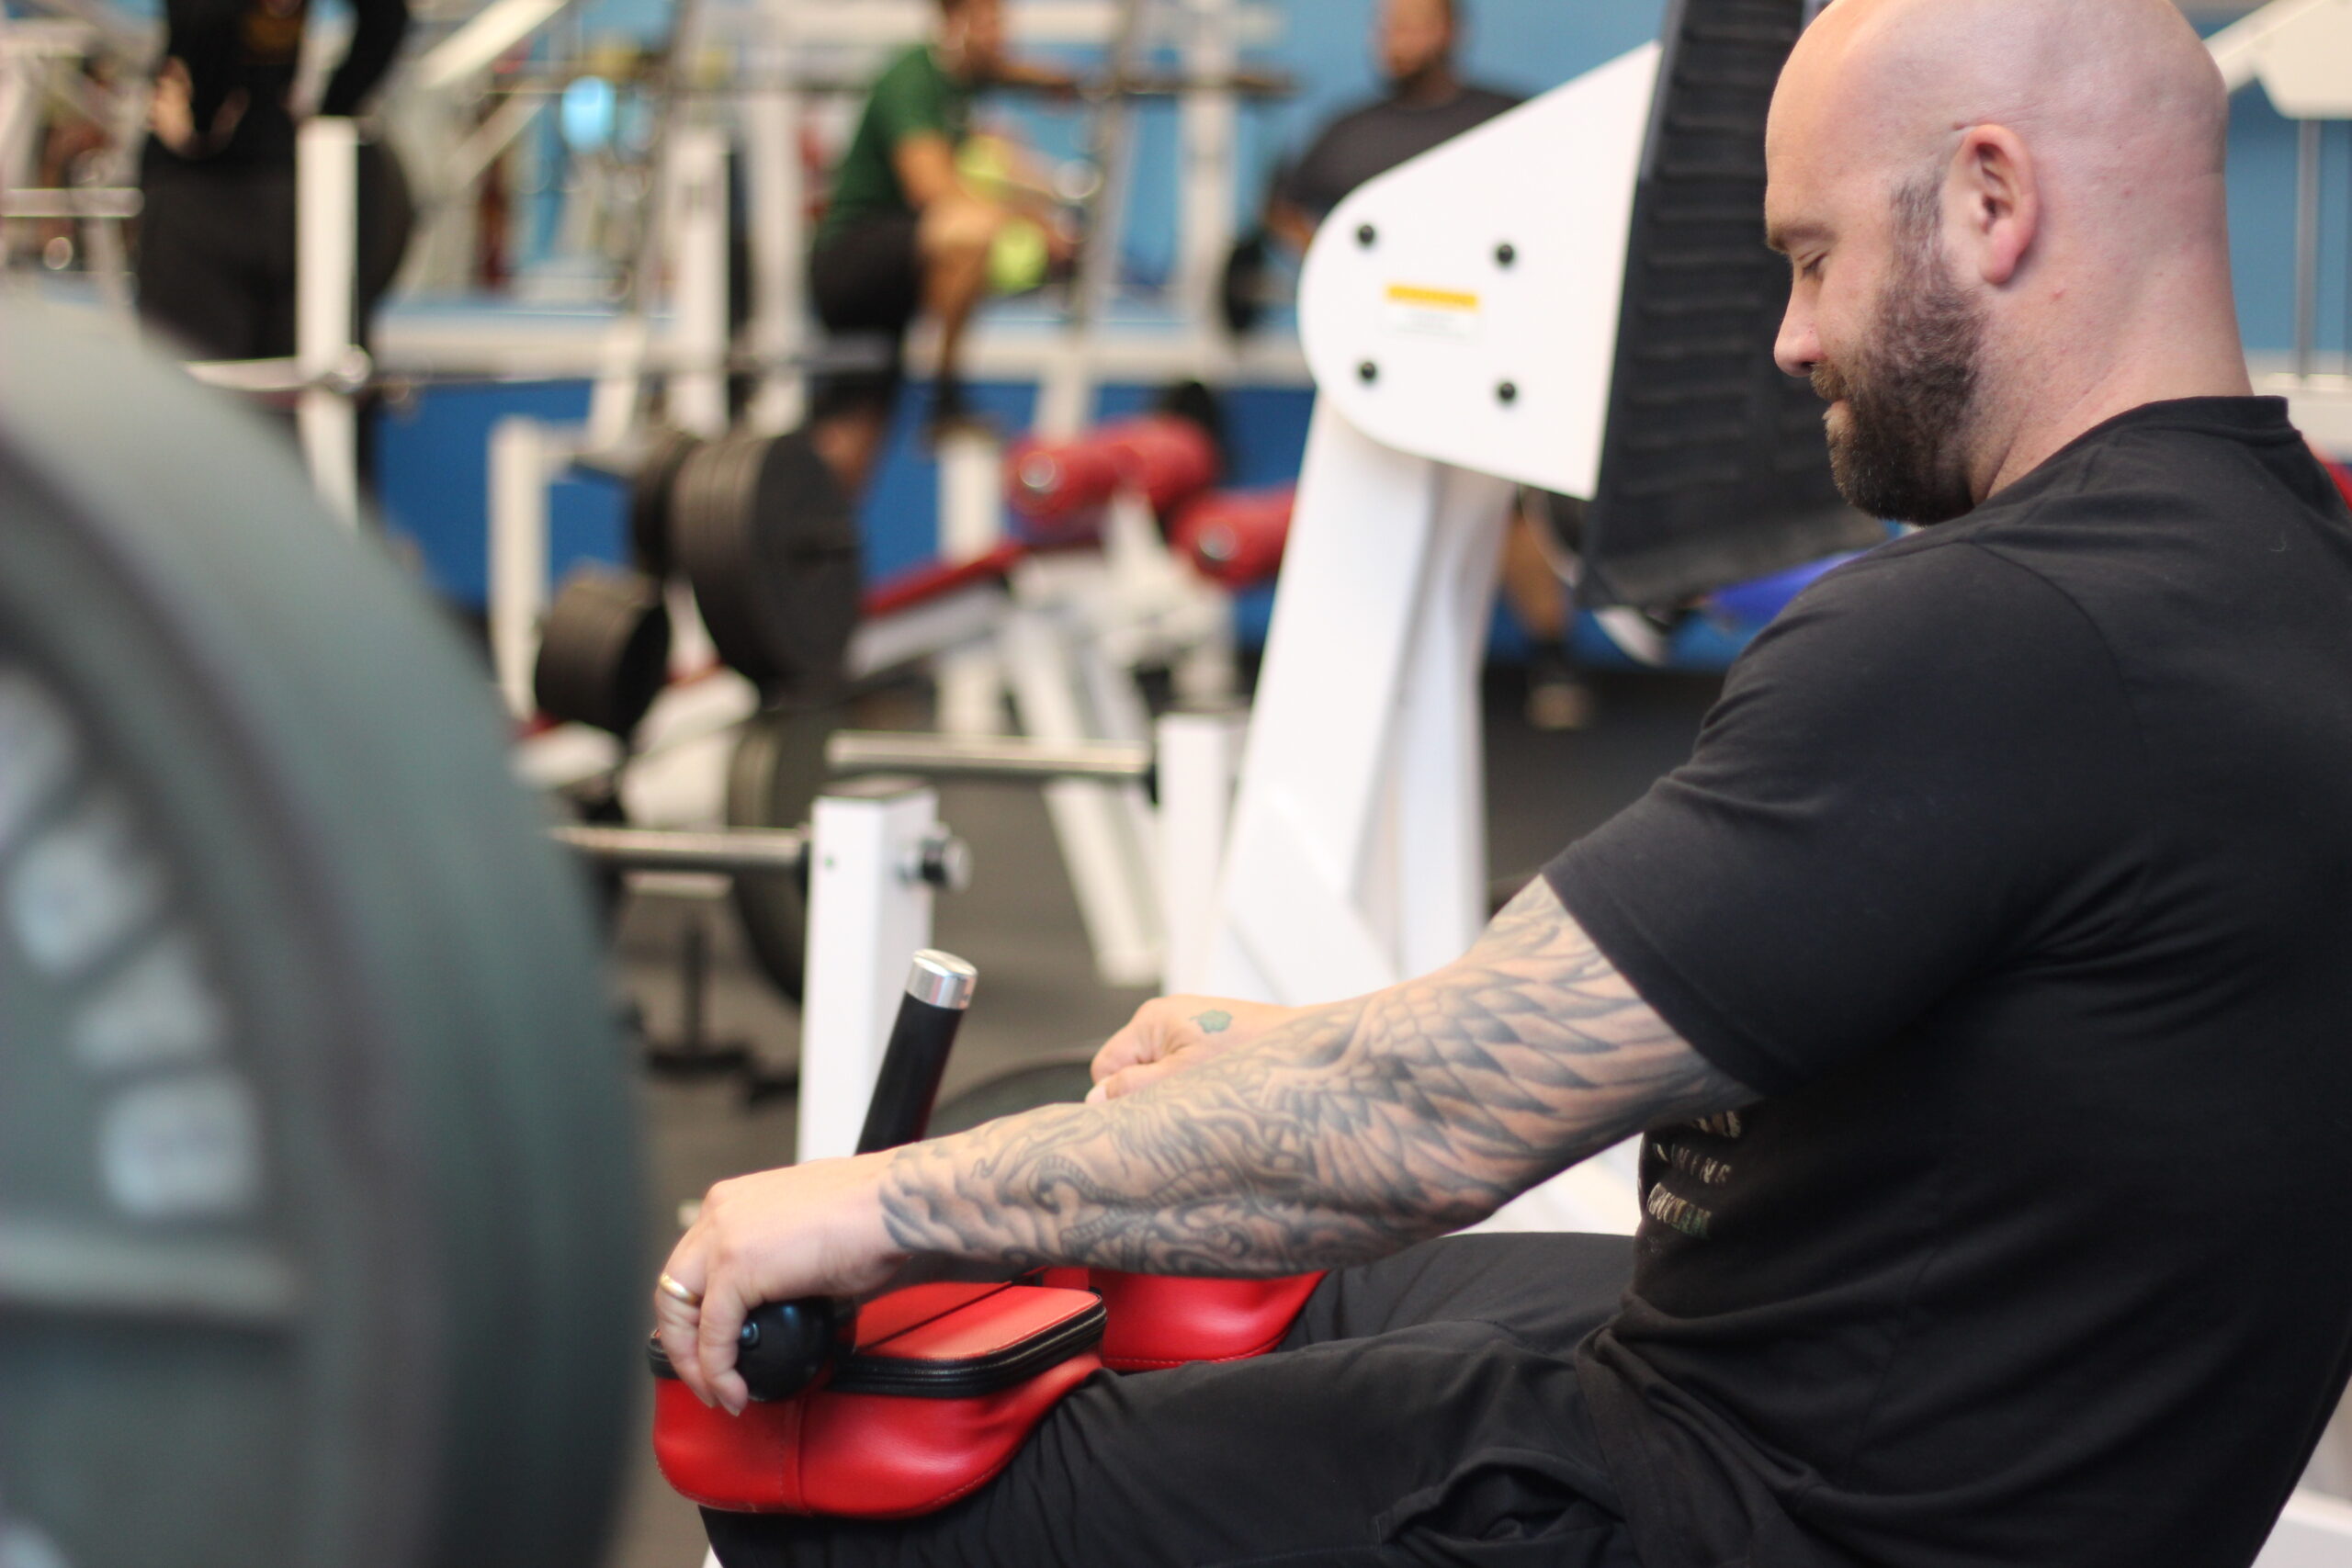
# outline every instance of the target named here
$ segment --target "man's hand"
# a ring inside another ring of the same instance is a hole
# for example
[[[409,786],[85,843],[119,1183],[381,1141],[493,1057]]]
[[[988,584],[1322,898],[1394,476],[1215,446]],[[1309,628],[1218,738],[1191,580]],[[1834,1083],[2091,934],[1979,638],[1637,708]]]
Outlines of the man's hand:
[[[663,1273],[702,1301],[697,1308],[657,1289],[653,1298],[662,1344],[682,1380],[698,1398],[741,1415],[750,1394],[735,1366],[738,1333],[746,1315],[761,1304],[810,1296],[865,1296],[888,1285],[908,1260],[888,1235],[878,1193],[888,1153],[805,1164],[723,1181],[708,1190],[695,1222],[671,1254]]]
[[[205,157],[225,144],[241,119],[248,99],[242,89],[230,93],[214,118],[214,123],[200,135],[193,120],[193,86],[188,69],[181,60],[168,58],[156,77],[150,112],[151,130],[168,150],[183,157]]]
[[[1107,1042],[1091,1064],[1094,1085],[1088,1101],[1098,1102],[1132,1093],[1168,1075],[1209,1060],[1262,1037],[1267,1032],[1296,1016],[1300,1010],[1267,1004],[1192,996],[1159,998],[1143,1005],[1132,1020]]]

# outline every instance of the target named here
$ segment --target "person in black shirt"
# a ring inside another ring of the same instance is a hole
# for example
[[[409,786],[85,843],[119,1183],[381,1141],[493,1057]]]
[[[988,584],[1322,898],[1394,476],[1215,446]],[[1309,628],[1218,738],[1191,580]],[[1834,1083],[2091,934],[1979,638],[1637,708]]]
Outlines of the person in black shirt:
[[[136,265],[141,318],[198,358],[283,358],[295,353],[294,112],[290,103],[308,15],[308,0],[167,0],[165,57],[158,74],[141,171],[142,203]],[[356,281],[363,322],[396,272],[410,219],[407,194],[388,152],[369,145],[362,153],[360,277]],[[323,90],[318,112],[330,116],[355,116],[389,71],[409,25],[406,0],[355,0],[355,26],[345,56]]]
[[[1236,248],[1256,272],[1272,237],[1302,255],[1323,220],[1346,197],[1373,178],[1521,104],[1517,95],[1463,82],[1455,63],[1464,28],[1462,0],[1386,0],[1378,12],[1374,49],[1390,88],[1384,97],[1335,117],[1317,132],[1303,154],[1279,173],[1268,195],[1261,232],[1245,235]],[[1549,525],[1534,514],[1544,500],[1530,494],[1513,514],[1502,565],[1503,593],[1532,641],[1528,718],[1541,729],[1580,728],[1591,716],[1591,694],[1577,676],[1566,649],[1571,607],[1543,539]]]
[[[1278,175],[1267,202],[1266,226],[1301,254],[1324,217],[1362,184],[1519,105],[1520,96],[1463,82],[1453,62],[1462,29],[1458,0],[1385,0],[1379,14],[1374,48],[1389,86],[1384,97],[1333,118],[1319,130],[1304,153]]]
[[[1148,1006],[1097,1059],[1099,1096],[904,1149],[722,1182],[666,1265],[697,1306],[656,1293],[664,1346],[698,1392],[740,1408],[731,1345],[748,1303],[876,1288],[947,1262],[1270,1273],[1333,1267],[1283,1353],[1084,1384],[993,1484],[938,1515],[889,1527],[710,1518],[725,1562],[1556,1563],[1668,1568],[2231,1568],[2252,1562],[2343,1390],[2352,1358],[2352,1207],[2334,1136],[2352,1100],[2352,517],[2275,400],[2251,397],[2233,310],[2224,196],[2225,91],[2170,0],[1836,0],[1799,41],[1773,99],[1767,219],[1793,274],[1778,359],[1822,392],[1837,475],[1853,503],[1928,525],[1820,580],[1742,658],[1689,763],[1555,861],[1459,962],[1373,996],[1300,1009],[1174,998]],[[1570,1163],[1638,1131],[1646,1216],[1636,1239],[1489,1235],[1431,1241]]]

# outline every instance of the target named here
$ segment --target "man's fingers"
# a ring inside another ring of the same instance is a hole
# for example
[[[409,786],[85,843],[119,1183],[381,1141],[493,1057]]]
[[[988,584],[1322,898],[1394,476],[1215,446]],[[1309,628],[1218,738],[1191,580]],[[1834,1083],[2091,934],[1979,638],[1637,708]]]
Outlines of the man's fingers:
[[[699,1314],[695,1340],[700,1370],[710,1396],[732,1414],[740,1415],[749,1401],[748,1388],[735,1370],[739,1335],[748,1309],[726,1284],[715,1280]]]
[[[698,1310],[689,1307],[657,1290],[654,1303],[657,1332],[662,1347],[673,1368],[690,1391],[707,1405],[714,1403],[699,1364],[696,1342],[699,1315]]]
[[[1091,1065],[1091,1075],[1098,1084],[1121,1071],[1156,1058],[1165,1047],[1156,1032],[1148,1032],[1132,1022],[1114,1034],[1097,1053]]]
[[[1126,1067],[1096,1084],[1095,1093],[1106,1100],[1135,1093],[1175,1071],[1181,1065],[1181,1059],[1170,1058]]]

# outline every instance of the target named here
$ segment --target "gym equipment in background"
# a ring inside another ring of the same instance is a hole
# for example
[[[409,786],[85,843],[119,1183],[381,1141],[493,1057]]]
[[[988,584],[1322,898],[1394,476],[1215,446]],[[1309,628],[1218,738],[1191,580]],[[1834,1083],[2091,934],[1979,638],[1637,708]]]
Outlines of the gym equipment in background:
[[[639,572],[585,566],[575,570],[558,592],[544,625],[533,677],[539,710],[554,720],[587,724],[627,741],[669,680],[671,624],[660,581]]]
[[[1664,85],[1634,195],[1598,485],[1586,518],[1577,598],[1585,606],[1668,611],[1700,594],[1883,542],[1884,525],[1852,510],[1837,491],[1822,432],[1823,406],[1808,383],[1780,372],[1771,351],[1786,305],[1789,264],[1762,243],[1764,121],[1782,62],[1804,20],[1799,3],[1758,6],[1745,0],[1684,0],[1668,17],[1657,80]]]
[[[580,879],[545,842],[539,810],[509,779],[504,732],[472,660],[389,563],[332,522],[277,440],[254,419],[89,325],[0,309],[0,1537],[10,1561],[106,1568],[415,1568],[489,1562],[567,1568],[594,1561],[615,1496],[642,1304],[632,1077],[609,1015]]]

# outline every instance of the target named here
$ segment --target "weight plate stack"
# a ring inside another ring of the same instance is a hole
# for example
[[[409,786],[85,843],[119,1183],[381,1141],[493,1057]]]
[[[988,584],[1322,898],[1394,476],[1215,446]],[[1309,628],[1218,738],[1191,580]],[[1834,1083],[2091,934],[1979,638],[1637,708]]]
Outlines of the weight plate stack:
[[[672,569],[672,532],[673,502],[680,470],[700,444],[693,437],[670,427],[656,429],[629,485],[628,519],[633,558],[639,570],[657,580],[667,578]]]
[[[848,642],[856,624],[862,584],[860,544],[854,508],[804,434],[778,436],[737,435],[708,445],[688,459],[681,474],[674,536],[678,555],[721,659],[775,696],[823,697],[841,686]]]
[[[584,566],[568,578],[545,619],[534,675],[534,693],[540,711],[558,720],[590,725],[627,739],[667,683],[672,626],[660,581],[639,572]]]
[[[831,775],[825,761],[826,743],[842,720],[838,710],[831,707],[774,708],[756,716],[741,728],[729,765],[726,800],[726,822],[732,828],[796,828],[808,823],[815,800]],[[808,909],[806,875],[740,875],[733,880],[733,897],[752,958],[780,992],[797,1002],[801,998],[805,978]]]
[[[329,520],[275,431],[103,332],[15,306],[0,311],[0,1537],[14,1558],[90,1568],[446,1568],[481,1563],[570,1568],[596,1560],[627,1439],[643,1306],[631,1075],[605,1002],[580,877],[546,840],[539,809],[508,778],[504,728],[469,656],[387,562]]]

